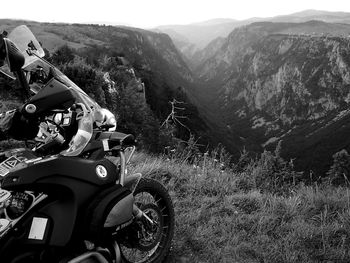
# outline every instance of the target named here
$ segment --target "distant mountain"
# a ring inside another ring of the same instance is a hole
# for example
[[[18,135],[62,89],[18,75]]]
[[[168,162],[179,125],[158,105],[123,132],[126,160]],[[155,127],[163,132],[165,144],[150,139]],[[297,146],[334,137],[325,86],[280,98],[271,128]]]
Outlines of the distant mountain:
[[[154,31],[166,33],[176,42],[179,40],[186,40],[186,44],[193,45],[198,49],[204,48],[209,42],[218,37],[225,37],[236,27],[245,24],[239,21],[227,19],[213,19],[215,20],[205,21],[205,22],[186,25],[175,25],[161,26],[157,27]]]
[[[167,33],[171,37],[177,47],[187,59],[192,60],[194,56],[199,56],[194,54],[200,51],[213,40],[220,37],[227,37],[235,28],[255,22],[269,21],[272,22],[288,22],[300,23],[315,20],[331,23],[341,23],[350,24],[350,13],[342,12],[334,12],[314,10],[306,10],[292,14],[266,18],[256,17],[244,20],[224,19],[215,19],[197,23],[185,25],[167,25],[156,27],[155,31]]]
[[[300,12],[299,12],[288,15],[278,16],[277,16],[267,20],[269,21],[278,22],[304,22],[312,20],[317,20],[330,23],[350,23],[350,13],[344,12],[335,12],[316,10],[305,10]]]
[[[213,19],[201,22],[193,23],[190,25],[199,26],[210,26],[224,24],[236,22],[238,22],[238,20],[229,18],[216,18],[218,19]]]
[[[282,153],[289,158],[296,158],[295,163],[299,169],[325,172],[331,163],[333,154],[341,149],[350,147],[350,110],[350,36],[350,25],[328,23],[317,21],[301,23],[283,23],[259,22],[235,29],[229,36],[210,49],[210,56],[204,57],[196,72],[201,79],[204,95],[199,96],[202,105],[207,105],[206,111],[216,112],[211,121],[223,134],[226,127],[226,144],[234,142],[235,148],[245,147],[254,151],[260,151],[266,148],[273,149],[280,140],[282,144]],[[217,98],[214,105],[210,104],[213,97]]]

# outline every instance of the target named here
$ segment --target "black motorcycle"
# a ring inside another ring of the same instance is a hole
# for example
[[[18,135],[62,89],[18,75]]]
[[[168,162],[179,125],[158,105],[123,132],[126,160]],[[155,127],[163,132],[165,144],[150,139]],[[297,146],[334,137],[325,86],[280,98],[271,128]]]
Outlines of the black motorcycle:
[[[169,194],[162,184],[152,179],[144,178],[139,173],[128,175],[126,168],[135,150],[135,141],[133,136],[115,131],[116,121],[113,114],[102,108],[82,90],[51,64],[43,59],[44,51],[30,30],[25,26],[19,26],[4,39],[7,63],[0,68],[2,73],[19,81],[27,98],[21,112],[28,120],[37,120],[40,128],[38,135],[34,140],[28,143],[28,148],[13,149],[0,154],[4,160],[0,165],[1,188],[0,193],[0,262],[22,263],[57,262],[81,263],[96,262],[163,262],[170,248],[174,230],[174,209]]]

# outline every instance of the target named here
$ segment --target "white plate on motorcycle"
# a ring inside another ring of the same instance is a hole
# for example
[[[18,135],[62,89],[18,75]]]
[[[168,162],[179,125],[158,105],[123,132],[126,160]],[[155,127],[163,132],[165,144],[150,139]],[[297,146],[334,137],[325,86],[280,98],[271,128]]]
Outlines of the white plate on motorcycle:
[[[48,221],[48,219],[47,218],[33,217],[32,224],[30,230],[29,236],[28,237],[29,239],[42,240],[44,239],[45,232]]]
[[[29,64],[36,60],[38,60],[38,56],[39,57],[41,58],[45,56],[45,53],[39,42],[35,37],[34,35],[27,26],[23,25],[16,27],[8,36],[9,39],[13,41],[16,45],[22,52],[22,53],[25,57],[25,63],[23,67],[25,67]]]

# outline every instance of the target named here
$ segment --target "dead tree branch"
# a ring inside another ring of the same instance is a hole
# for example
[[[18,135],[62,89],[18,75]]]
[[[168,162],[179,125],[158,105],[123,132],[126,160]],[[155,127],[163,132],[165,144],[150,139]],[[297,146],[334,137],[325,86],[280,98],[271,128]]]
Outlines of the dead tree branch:
[[[162,124],[161,127],[166,126],[167,128],[171,120],[173,123],[177,123],[188,130],[190,133],[190,130],[185,124],[180,121],[180,119],[189,119],[185,116],[179,115],[179,112],[184,111],[185,109],[184,107],[180,107],[177,105],[181,104],[185,104],[184,102],[178,101],[175,99],[174,99],[170,102],[169,102],[171,105],[171,111],[170,113]]]

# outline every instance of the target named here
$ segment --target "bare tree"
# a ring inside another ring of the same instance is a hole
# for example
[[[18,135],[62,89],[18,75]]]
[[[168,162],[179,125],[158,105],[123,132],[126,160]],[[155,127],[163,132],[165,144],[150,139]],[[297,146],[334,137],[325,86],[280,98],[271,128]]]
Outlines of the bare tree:
[[[169,102],[171,105],[171,111],[170,113],[162,124],[161,127],[165,126],[168,127],[168,126],[172,121],[172,123],[176,123],[187,129],[190,133],[190,129],[180,120],[185,119],[189,119],[185,116],[181,115],[181,111],[182,113],[185,109],[182,105],[186,103],[179,101],[178,102],[175,98],[170,102]]]

